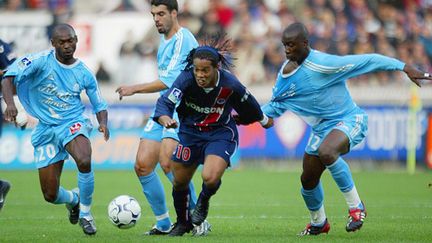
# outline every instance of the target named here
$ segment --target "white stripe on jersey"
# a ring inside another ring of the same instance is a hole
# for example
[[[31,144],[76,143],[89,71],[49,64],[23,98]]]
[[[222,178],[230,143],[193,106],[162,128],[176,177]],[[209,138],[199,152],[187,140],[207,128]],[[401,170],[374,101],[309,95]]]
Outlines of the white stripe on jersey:
[[[349,70],[350,69],[355,65],[353,64],[349,64],[339,67],[332,67],[320,65],[312,62],[308,60],[305,60],[304,63],[305,67],[309,68],[310,70],[322,73],[328,74],[337,73]]]
[[[168,74],[168,70],[170,70],[177,65],[180,58],[180,54],[181,48],[183,44],[183,33],[180,28],[180,30],[174,35],[178,38],[177,39],[175,46],[175,51],[173,56],[170,61],[169,65],[167,66],[166,73],[163,74],[167,75]]]

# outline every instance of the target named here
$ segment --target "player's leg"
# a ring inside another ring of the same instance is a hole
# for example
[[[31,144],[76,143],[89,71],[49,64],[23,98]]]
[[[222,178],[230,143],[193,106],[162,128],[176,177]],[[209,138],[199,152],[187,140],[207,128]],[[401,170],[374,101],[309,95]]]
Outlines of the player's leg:
[[[68,152],[73,158],[77,165],[78,171],[78,183],[80,203],[79,223],[83,230],[85,234],[90,235],[94,235],[97,231],[93,217],[91,213],[91,206],[93,197],[94,187],[94,173],[91,167],[91,147],[90,140],[85,136],[80,134],[75,137],[67,143],[65,147]]]
[[[178,144],[178,137],[174,129],[164,129],[163,138],[161,143],[160,158],[160,164],[165,174],[172,184],[174,176],[170,168],[172,155],[176,148]],[[190,198],[189,210],[194,210],[196,204],[197,198],[193,182],[192,183],[192,179],[189,184]]]
[[[330,229],[330,225],[327,220],[325,212],[323,203],[324,197],[323,189],[320,180],[321,175],[325,169],[325,167],[321,162],[318,156],[312,155],[305,152],[303,159],[303,170],[301,176],[301,180],[302,186],[301,193],[307,207],[310,213],[311,220],[310,222],[303,231],[301,231],[299,235],[315,235],[323,233],[327,233]]]
[[[172,171],[174,176],[172,193],[174,205],[176,211],[177,217],[177,221],[169,236],[181,236],[191,231],[193,227],[192,223],[190,219],[190,214],[189,205],[190,199],[189,184],[198,165],[199,164],[184,164],[180,162],[173,162],[171,165]]]
[[[350,141],[347,135],[342,130],[334,129],[327,135],[318,150],[319,155],[322,162],[327,168],[344,196],[349,208],[349,221],[346,227],[346,231],[354,231],[361,228],[366,215],[366,211],[355,186],[349,166],[340,155],[349,152],[350,146]]]
[[[159,156],[161,143],[153,139],[141,138],[136,158],[135,167],[135,171],[142,187],[142,190],[156,218],[156,225],[149,231],[145,234],[152,235],[168,234],[171,227],[171,222],[169,217],[168,208],[166,204],[165,192],[161,181],[158,174],[155,172],[155,168],[159,160]]]
[[[192,223],[195,225],[201,225],[207,217],[208,214],[210,198],[215,194],[220,187],[221,183],[221,179],[228,165],[227,161],[223,158],[217,155],[210,154],[206,156],[203,167],[202,174],[203,183],[202,184],[202,189],[199,195],[196,207],[192,216]]]
[[[6,196],[9,191],[9,190],[11,186],[9,182],[2,180],[0,180],[0,211],[3,208]]]

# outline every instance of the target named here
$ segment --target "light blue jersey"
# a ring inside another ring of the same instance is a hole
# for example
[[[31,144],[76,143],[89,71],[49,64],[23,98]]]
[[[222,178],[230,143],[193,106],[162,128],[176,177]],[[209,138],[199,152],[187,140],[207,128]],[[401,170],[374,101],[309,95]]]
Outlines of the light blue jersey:
[[[84,106],[80,97],[81,92],[85,90],[96,113],[107,109],[107,104],[101,97],[95,77],[83,63],[78,60],[73,64],[69,65],[65,65],[61,63],[56,59],[54,50],[51,50],[25,56],[16,60],[10,67],[4,76],[13,76],[19,98],[23,106],[27,112],[38,119],[39,123],[33,131],[31,141],[34,148],[35,163],[37,168],[42,168],[54,163],[64,160],[68,158],[68,154],[65,148],[66,144],[80,134],[88,138],[92,127],[90,120],[83,116]]]
[[[192,49],[197,47],[198,43],[194,36],[188,29],[184,28],[180,28],[175,35],[168,40],[165,39],[164,35],[161,35],[159,48],[157,53],[158,73],[159,78],[169,89],[172,85],[180,73],[185,67],[186,63],[184,62],[187,56]],[[162,94],[167,91],[165,90],[160,93]]]
[[[63,124],[82,116],[83,112],[85,108],[80,97],[81,92],[85,90],[93,107],[95,113],[107,109],[107,105],[101,96],[96,80],[94,76],[84,63],[78,60],[73,64],[69,65],[65,65],[61,63],[56,59],[54,50],[46,51],[29,55],[16,60],[9,68],[4,77],[15,76],[14,83],[17,88],[17,93],[22,104],[27,112],[38,119],[41,123],[52,126]]]
[[[185,61],[187,56],[192,49],[198,47],[198,42],[189,30],[185,28],[180,28],[175,35],[168,40],[165,39],[164,35],[161,35],[159,48],[157,53],[158,73],[159,78],[167,87],[167,89],[160,92],[162,96],[172,85],[186,65]],[[165,129],[160,124],[156,123],[151,119],[149,119],[141,135],[142,139],[143,138],[159,141],[163,138],[170,138],[178,140],[177,131],[176,129]],[[177,113],[173,116],[177,117]],[[151,116],[152,118],[155,112]]]
[[[299,67],[288,74],[283,74],[283,70],[289,61],[285,62],[278,74],[271,101],[262,107],[263,112],[270,117],[276,118],[280,116],[288,110],[296,114],[312,127],[313,131],[306,151],[314,154],[325,136],[334,128],[342,130],[350,138],[351,146],[353,146],[361,141],[364,137],[367,130],[367,116],[353,101],[346,84],[347,79],[371,72],[382,70],[403,70],[405,64],[395,59],[376,54],[371,54],[340,56],[332,55],[321,52],[315,50],[311,50],[310,54]]]

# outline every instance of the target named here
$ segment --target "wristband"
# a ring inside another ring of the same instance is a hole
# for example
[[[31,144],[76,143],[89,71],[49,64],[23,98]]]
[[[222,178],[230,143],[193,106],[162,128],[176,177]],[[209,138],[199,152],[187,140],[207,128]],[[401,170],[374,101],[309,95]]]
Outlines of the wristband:
[[[263,113],[263,118],[260,122],[261,125],[263,126],[267,125],[267,124],[269,120],[268,116],[264,114]]]

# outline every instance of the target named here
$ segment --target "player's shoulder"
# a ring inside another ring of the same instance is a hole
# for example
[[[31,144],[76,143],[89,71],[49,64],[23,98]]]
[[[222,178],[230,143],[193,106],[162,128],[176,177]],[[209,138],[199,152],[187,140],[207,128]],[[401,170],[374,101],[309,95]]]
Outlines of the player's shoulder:
[[[242,88],[243,86],[237,77],[232,73],[228,70],[224,69],[219,69],[220,77],[220,82],[226,87],[230,87],[228,88],[235,89]]]
[[[181,27],[177,32],[175,35],[177,40],[179,41],[183,41],[190,42],[198,44],[198,43],[195,37],[190,30],[184,27]]]
[[[178,82],[185,83],[194,82],[194,77],[192,69],[188,69],[190,70],[185,70],[181,71],[177,79],[180,81]]]

